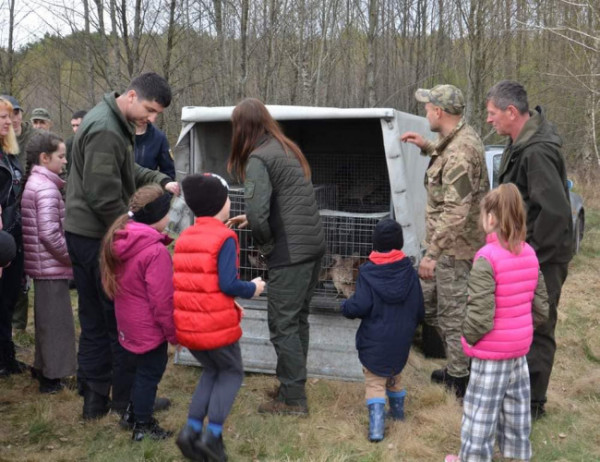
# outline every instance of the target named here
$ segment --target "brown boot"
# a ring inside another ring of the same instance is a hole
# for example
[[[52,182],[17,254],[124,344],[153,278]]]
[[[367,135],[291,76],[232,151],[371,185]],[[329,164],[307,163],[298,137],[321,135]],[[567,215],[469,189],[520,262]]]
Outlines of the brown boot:
[[[309,412],[306,404],[302,405],[290,405],[278,400],[273,399],[262,404],[258,407],[258,413],[264,413],[277,414],[290,415],[307,416]]]

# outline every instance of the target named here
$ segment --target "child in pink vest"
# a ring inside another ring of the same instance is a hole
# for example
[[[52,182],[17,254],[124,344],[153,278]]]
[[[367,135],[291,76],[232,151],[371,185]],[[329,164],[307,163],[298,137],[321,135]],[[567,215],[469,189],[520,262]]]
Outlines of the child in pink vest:
[[[467,309],[462,329],[462,344],[466,355],[472,358],[470,378],[463,405],[460,456],[448,455],[445,462],[472,461],[491,461],[496,434],[504,458],[529,461],[531,457],[530,432],[531,427],[529,374],[526,357],[532,342],[534,325],[542,323],[548,317],[548,305],[546,289],[535,252],[525,241],[526,233],[525,211],[519,191],[513,184],[504,184],[489,192],[481,202],[481,223],[487,235],[487,244],[476,253],[469,279]]]
[[[166,246],[173,241],[163,232],[168,223],[171,194],[163,191],[159,185],[152,184],[139,188],[130,200],[129,212],[118,217],[104,237],[100,254],[100,266],[103,287],[106,293],[114,302],[119,344],[127,351],[127,361],[136,367],[131,391],[130,402],[121,420],[120,426],[133,429],[132,440],[139,441],[146,439],[161,440],[173,434],[159,426],[153,414],[157,388],[166,368],[168,357],[168,343],[177,344],[173,316],[172,259]]]

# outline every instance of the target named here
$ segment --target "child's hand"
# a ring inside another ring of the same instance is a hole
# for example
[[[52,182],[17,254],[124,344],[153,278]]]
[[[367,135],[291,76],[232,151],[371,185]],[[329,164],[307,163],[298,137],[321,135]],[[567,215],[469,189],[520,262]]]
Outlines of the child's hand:
[[[266,282],[260,277],[257,277],[250,282],[252,282],[256,285],[256,289],[254,294],[254,298],[258,296],[264,291]]]
[[[240,229],[242,229],[248,226],[248,222],[245,214],[241,214],[231,218],[225,223],[228,228],[232,228],[236,226]]]

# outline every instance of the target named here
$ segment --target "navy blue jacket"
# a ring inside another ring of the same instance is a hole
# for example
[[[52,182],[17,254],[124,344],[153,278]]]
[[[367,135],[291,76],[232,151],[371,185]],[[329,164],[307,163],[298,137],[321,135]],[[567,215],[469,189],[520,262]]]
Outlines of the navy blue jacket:
[[[362,320],[356,335],[356,346],[361,364],[377,376],[389,377],[400,373],[406,364],[415,331],[424,316],[423,294],[417,274],[409,258],[399,251],[393,251],[388,254],[373,252],[370,256],[368,262],[360,266],[355,294],[342,303],[342,314],[349,318],[361,318]]]
[[[170,153],[170,148],[165,134],[150,123],[149,122],[145,133],[141,135],[135,135],[134,154],[135,152],[135,162],[143,167],[153,170],[159,169],[161,173],[163,173],[175,180],[175,173],[174,162]]]

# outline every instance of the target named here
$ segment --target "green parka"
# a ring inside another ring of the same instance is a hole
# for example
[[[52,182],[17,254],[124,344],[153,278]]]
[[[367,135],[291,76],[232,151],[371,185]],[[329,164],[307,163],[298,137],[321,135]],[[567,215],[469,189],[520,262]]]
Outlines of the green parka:
[[[77,132],[73,141],[72,163],[67,186],[66,211],[64,226],[66,231],[91,238],[102,238],[109,226],[122,214],[127,212],[129,199],[140,186],[154,182],[164,185],[172,180],[164,174],[141,167],[134,162],[133,148],[135,136],[135,126],[126,120],[116,103],[117,94],[113,92],[105,95],[102,101],[87,114]]]
[[[572,220],[565,162],[561,149],[562,141],[556,130],[555,126],[546,119],[542,108],[537,106],[524,126],[516,140],[510,142],[505,149],[500,168],[499,179],[500,183],[514,183],[522,195],[527,211],[527,235],[526,240],[535,250],[540,264],[551,263],[568,263],[572,257]]]

